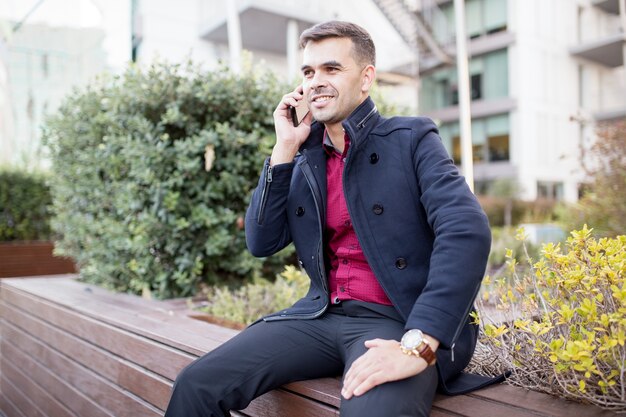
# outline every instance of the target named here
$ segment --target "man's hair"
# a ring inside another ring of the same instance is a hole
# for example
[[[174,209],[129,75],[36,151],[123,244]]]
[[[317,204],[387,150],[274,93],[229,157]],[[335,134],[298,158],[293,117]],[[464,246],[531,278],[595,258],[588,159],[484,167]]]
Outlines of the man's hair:
[[[349,38],[353,44],[353,54],[356,61],[362,64],[369,65],[375,65],[376,56],[375,47],[370,35],[365,29],[360,26],[353,23],[342,21],[328,21],[316,25],[302,32],[300,39],[300,47],[303,48],[311,41],[315,42],[329,38]]]

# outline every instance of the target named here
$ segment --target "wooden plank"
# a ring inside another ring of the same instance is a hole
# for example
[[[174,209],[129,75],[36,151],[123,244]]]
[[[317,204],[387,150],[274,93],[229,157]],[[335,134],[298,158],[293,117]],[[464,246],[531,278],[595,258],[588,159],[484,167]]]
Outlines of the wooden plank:
[[[8,323],[5,327],[6,333],[6,338],[10,340],[13,345],[18,347],[33,358],[47,367],[58,376],[62,376],[64,380],[79,390],[116,416],[123,417],[161,417],[162,413],[150,404],[112,384],[108,381],[91,371],[74,362],[70,359],[50,349],[29,335]]]
[[[339,409],[340,401],[341,382],[339,378],[322,378],[320,379],[302,381],[285,385],[284,389],[332,406]]]
[[[3,416],[18,417],[27,417],[9,400],[8,396],[0,394],[0,411]],[[2,385],[0,377],[0,386]]]
[[[503,416],[510,417],[548,416],[518,407],[477,397],[463,395],[449,397],[437,396],[433,409],[444,412],[450,412],[455,413],[460,416],[469,417],[499,417]]]
[[[3,396],[7,397],[23,415],[30,417],[46,417],[35,405],[28,397],[28,394],[20,391],[5,375],[0,382],[2,388]]]
[[[471,393],[470,396],[492,400],[529,410],[549,416],[558,417],[568,417],[572,416],[581,417],[618,417],[616,413],[606,410],[602,410],[594,406],[572,402],[543,393],[528,390],[506,384],[500,384],[478,391]]]
[[[116,294],[67,279],[32,279],[25,280],[4,280],[0,284],[8,294],[20,291],[63,306],[67,308],[131,332],[188,352],[196,355],[200,355],[220,345],[239,332],[197,320],[191,320],[187,317],[170,311],[165,303],[153,300],[146,300],[126,294]],[[128,303],[129,299],[136,299]]]
[[[49,325],[26,312],[1,302],[2,316],[9,322],[23,330],[52,348],[102,376],[119,386],[140,397],[161,409],[165,409],[171,390],[172,382],[140,367],[107,351]],[[162,360],[167,363],[169,358],[165,355]],[[172,373],[179,372],[175,368]],[[158,355],[163,351],[159,350]]]
[[[31,402],[47,417],[76,417],[77,415],[72,412],[50,395],[35,382],[19,370],[9,361],[3,361],[4,376],[15,386],[19,387],[22,392],[26,394]]]
[[[252,402],[243,412],[251,417],[339,417],[339,412],[337,409],[301,396],[282,390],[274,390],[263,395]]]
[[[183,368],[194,356],[188,354],[159,343],[154,342],[80,314],[24,293],[19,293],[3,286],[2,299],[6,304],[29,312],[40,319],[72,334],[141,366],[169,379],[175,379],[178,370]],[[167,364],[162,358],[167,357]]]
[[[23,353],[21,349],[12,345],[7,341],[3,345],[5,354],[1,361],[11,361],[18,364],[25,374],[29,375],[33,379],[52,396],[64,404],[68,408],[80,416],[99,417],[114,417],[109,412],[98,405],[85,395],[54,374],[43,365],[37,362],[31,357]]]

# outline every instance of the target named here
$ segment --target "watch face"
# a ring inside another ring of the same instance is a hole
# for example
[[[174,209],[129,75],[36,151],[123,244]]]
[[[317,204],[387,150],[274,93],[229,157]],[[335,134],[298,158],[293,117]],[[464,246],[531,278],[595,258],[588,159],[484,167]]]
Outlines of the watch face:
[[[406,349],[411,350],[416,348],[424,341],[423,334],[420,330],[415,329],[409,331],[402,336],[401,345]]]

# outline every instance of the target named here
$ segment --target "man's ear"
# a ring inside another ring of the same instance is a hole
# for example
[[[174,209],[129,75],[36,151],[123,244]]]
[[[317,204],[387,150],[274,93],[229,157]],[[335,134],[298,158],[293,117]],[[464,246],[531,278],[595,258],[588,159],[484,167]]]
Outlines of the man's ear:
[[[376,68],[372,65],[367,65],[363,70],[361,90],[365,93],[369,92],[370,89],[376,77]]]

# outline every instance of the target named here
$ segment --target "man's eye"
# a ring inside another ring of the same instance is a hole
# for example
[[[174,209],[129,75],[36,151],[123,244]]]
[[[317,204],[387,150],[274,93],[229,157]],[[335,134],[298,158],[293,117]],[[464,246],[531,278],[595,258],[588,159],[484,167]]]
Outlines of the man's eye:
[[[313,71],[311,70],[306,70],[304,71],[303,72],[303,76],[309,78],[307,77],[311,77],[313,75]]]

